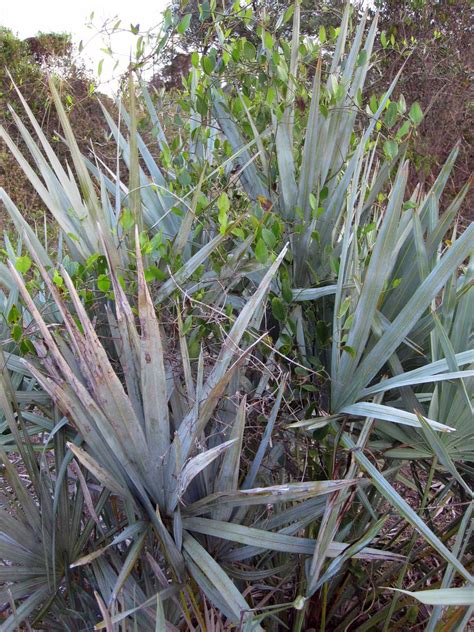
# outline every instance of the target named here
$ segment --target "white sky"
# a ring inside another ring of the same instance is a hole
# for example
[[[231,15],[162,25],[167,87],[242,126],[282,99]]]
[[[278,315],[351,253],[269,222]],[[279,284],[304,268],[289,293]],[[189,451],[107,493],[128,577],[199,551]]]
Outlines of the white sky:
[[[113,67],[114,63],[100,49],[105,47],[105,43],[95,31],[86,27],[92,12],[94,12],[94,26],[99,27],[109,18],[116,16],[122,20],[122,26],[129,29],[131,23],[140,25],[141,31],[160,23],[160,14],[168,4],[168,0],[74,0],[0,0],[0,25],[9,28],[22,39],[34,35],[39,32],[66,32],[71,33],[74,43],[78,44],[82,40],[85,46],[82,55],[96,76],[99,60],[104,59],[100,81],[100,89],[110,93],[116,86],[114,78],[126,69],[131,50],[135,49],[136,38],[130,34],[115,34],[112,41],[115,58],[121,60],[120,66],[114,71]]]

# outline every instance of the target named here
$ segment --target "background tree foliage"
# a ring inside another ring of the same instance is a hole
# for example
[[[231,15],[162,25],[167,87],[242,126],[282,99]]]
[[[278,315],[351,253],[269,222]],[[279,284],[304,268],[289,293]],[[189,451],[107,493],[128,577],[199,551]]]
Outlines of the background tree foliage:
[[[107,160],[113,157],[108,155],[107,132],[95,91],[92,75],[80,61],[68,34],[44,33],[22,40],[15,36],[11,30],[0,27],[0,115],[0,124],[13,135],[16,141],[24,148],[21,137],[13,121],[12,111],[21,112],[22,106],[12,83],[20,88],[31,109],[41,124],[48,139],[53,142],[60,157],[66,157],[66,147],[59,137],[60,124],[55,109],[52,105],[48,84],[48,75],[53,74],[60,76],[63,82],[63,97],[81,150],[88,154],[92,145],[100,157]],[[13,190],[21,208],[34,220],[42,220],[44,208],[24,174],[7,150],[4,143],[0,140],[0,186]],[[0,217],[0,229],[8,227],[3,213]],[[101,94],[101,99],[110,105],[110,99]]]
[[[216,41],[209,38],[211,19],[210,2],[199,3],[188,0],[171,0],[170,6],[173,17],[178,20],[185,16],[190,16],[185,39],[180,39],[177,47],[170,46],[166,54],[167,62],[154,79],[154,85],[164,86],[168,89],[181,85],[182,76],[189,70],[189,51],[197,51],[205,53]],[[324,0],[315,4],[312,0],[301,0],[301,31],[302,35],[314,36],[322,26],[335,29],[340,22],[345,3],[344,0]],[[287,36],[291,35],[291,20],[284,19],[291,5],[285,0],[253,0],[246,5],[253,11],[254,19],[270,31]],[[246,27],[240,11],[234,11],[235,17],[228,20],[227,24],[237,36],[245,37],[255,45],[259,42],[254,21],[252,29]],[[216,13],[229,14],[230,4],[225,0],[216,0]]]
[[[474,96],[472,78],[474,67],[474,48],[472,44],[472,27],[474,15],[474,4],[469,0],[379,0],[376,4],[380,11],[380,31],[384,32],[388,41],[393,34],[395,46],[387,46],[379,74],[374,81],[374,87],[383,88],[388,85],[395,75],[406,52],[410,53],[397,87],[397,93],[403,93],[409,101],[419,101],[424,112],[424,119],[413,142],[413,161],[412,182],[419,181],[431,184],[437,167],[444,163],[449,153],[453,139],[461,139],[461,146],[459,158],[448,185],[447,192],[450,197],[468,180],[473,171]],[[465,205],[464,216],[467,221],[474,219],[472,190]]]

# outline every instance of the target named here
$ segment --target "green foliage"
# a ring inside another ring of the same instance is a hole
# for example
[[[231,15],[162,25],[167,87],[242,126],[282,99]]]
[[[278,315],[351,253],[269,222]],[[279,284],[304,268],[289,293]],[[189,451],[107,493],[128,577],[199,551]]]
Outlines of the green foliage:
[[[94,88],[92,78],[75,56],[70,36],[62,33],[39,33],[32,37],[22,40],[15,36],[10,30],[0,27],[0,64],[4,70],[0,78],[0,124],[14,139],[20,151],[28,153],[28,145],[22,134],[17,132],[15,114],[23,110],[21,100],[15,88],[15,83],[21,90],[31,111],[42,123],[42,130],[60,160],[64,160],[66,154],[57,134],[60,125],[48,88],[48,75],[58,73],[64,81],[64,103],[82,151],[89,152],[91,142],[103,141],[107,127],[100,115],[100,105],[92,94]],[[0,187],[7,186],[17,205],[27,216],[31,223],[44,221],[46,206],[22,169],[14,160],[3,139],[0,139],[0,154],[2,166],[0,170]],[[0,225],[1,230],[12,230],[12,224],[6,215],[2,214]],[[108,163],[111,157],[103,144],[100,157]]]

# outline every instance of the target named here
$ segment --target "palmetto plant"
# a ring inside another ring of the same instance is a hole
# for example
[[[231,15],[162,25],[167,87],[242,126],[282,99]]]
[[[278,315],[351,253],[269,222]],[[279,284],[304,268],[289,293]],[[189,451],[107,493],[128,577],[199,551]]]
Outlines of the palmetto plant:
[[[473,332],[472,313],[472,260],[459,276],[454,274],[445,287],[441,303],[434,305],[431,316],[433,323],[428,346],[431,363],[387,380],[383,388],[390,389],[397,385],[407,388],[401,391],[403,397],[411,399],[418,408],[427,410],[427,416],[447,420],[457,432],[434,436],[428,431],[411,431],[407,428],[391,434],[393,428],[384,427],[379,430],[387,442],[379,445],[385,447],[387,455],[399,458],[424,458],[436,454],[443,465],[453,472],[453,462],[469,463],[473,461],[472,444],[473,429],[472,386],[473,368],[472,337]],[[392,440],[410,447],[399,447],[389,448]],[[413,393],[412,386],[418,382],[420,386]],[[394,402],[397,407],[401,404],[399,400]],[[377,389],[371,386],[371,393]]]
[[[402,162],[392,179],[397,151],[381,168],[377,166],[376,142],[369,143],[381,121],[391,128],[403,107],[389,99],[395,83],[380,101],[366,128],[358,132],[357,119],[366,72],[370,61],[376,26],[374,21],[362,46],[366,16],[361,20],[348,53],[344,56],[350,12],[348,4],[341,26],[325,85],[321,80],[320,64],[315,70],[307,119],[295,117],[299,47],[299,7],[295,3],[292,47],[280,45],[271,38],[269,45],[263,32],[260,60],[268,57],[265,67],[276,86],[271,117],[270,129],[259,131],[245,92],[222,90],[215,84],[213,110],[223,132],[234,148],[246,146],[241,129],[245,128],[258,152],[245,154],[242,183],[251,198],[259,191],[269,197],[275,213],[285,218],[287,228],[292,234],[292,255],[290,281],[306,284],[285,294],[285,279],[281,280],[280,290],[287,302],[303,302],[335,294],[332,353],[327,362],[331,373],[332,412],[355,402],[364,382],[369,383],[410,332],[410,340],[423,346],[433,322],[426,310],[444,284],[471,251],[472,227],[448,250],[442,267],[440,257],[443,241],[467,192],[467,184],[443,215],[439,216],[440,198],[459,149],[454,149],[431,190],[419,200],[416,195],[406,202],[405,184],[408,164]],[[269,165],[266,144],[270,136],[278,168],[258,170],[255,164]],[[291,315],[298,331],[311,332],[311,323],[298,322],[304,317],[300,310],[294,310]],[[309,337],[308,349],[303,338],[298,337],[298,347],[305,357],[319,352]],[[378,195],[387,184],[390,188],[386,208],[381,214]],[[320,282],[332,277],[338,283],[315,288],[308,287],[311,277]],[[261,110],[266,110],[254,94],[255,109],[260,121],[267,121]],[[331,253],[337,253],[338,272],[330,271]],[[236,98],[242,101],[239,121],[234,115]],[[286,70],[287,81],[273,80],[272,72],[277,78]],[[303,140],[305,151],[299,152]],[[361,363],[364,370],[355,370]],[[423,291],[418,287],[424,281]]]
[[[0,135],[25,172],[59,230],[59,238],[65,245],[69,257],[75,262],[84,263],[101,251],[97,228],[99,226],[113,262],[126,267],[129,263],[127,246],[135,223],[147,231],[148,238],[153,244],[148,253],[147,262],[160,279],[167,278],[155,300],[163,300],[201,268],[208,265],[210,256],[228,237],[209,217],[204,231],[194,231],[194,222],[202,188],[207,181],[211,185],[218,170],[210,168],[209,162],[212,155],[212,138],[203,152],[188,149],[196,177],[181,185],[177,171],[170,167],[165,172],[138,133],[133,81],[130,81],[130,116],[120,102],[118,105],[118,125],[104,107],[104,115],[117,145],[117,169],[113,171],[93,154],[93,161],[83,156],[80,152],[54,80],[50,80],[50,88],[71,156],[74,169],[64,167],[57,158],[52,147],[19,90],[18,94],[33,132],[28,129],[16,112],[11,113],[25,146],[31,154],[30,162],[5,129],[0,126]],[[6,191],[1,189],[0,198],[20,235],[25,233],[41,255],[43,264],[52,267],[51,253],[42,244]],[[147,91],[143,86],[143,91],[162,155],[169,155],[170,151]],[[124,164],[129,173],[128,183],[120,179],[120,168]],[[220,275],[208,271],[207,288]],[[124,120],[127,127],[127,138],[119,126]],[[202,195],[208,207],[213,208],[216,204]],[[173,271],[172,279],[167,272],[169,263]],[[193,111],[186,129],[193,125]],[[2,275],[8,275],[3,268]]]
[[[65,623],[75,630],[88,619],[94,619],[97,615],[93,598],[88,594],[84,581],[75,582],[68,565],[78,554],[94,528],[93,518],[83,525],[84,498],[81,485],[72,481],[61,466],[66,453],[66,431],[63,423],[57,425],[52,441],[54,446],[53,456],[43,450],[37,455],[25,431],[26,422],[18,404],[13,385],[2,354],[2,369],[0,377],[0,389],[1,407],[7,424],[15,440],[15,446],[21,457],[21,470],[10,461],[2,446],[0,453],[4,469],[2,475],[4,481],[2,506],[0,512],[1,533],[0,542],[2,559],[9,561],[0,568],[2,589],[1,600],[11,604],[12,614],[1,624],[4,630],[15,630],[21,623],[46,607],[51,621],[61,612]],[[62,592],[66,584],[68,588],[68,604],[72,609],[65,611],[66,601]],[[54,470],[58,475],[55,479],[52,474]],[[100,500],[99,505],[103,504],[104,496]],[[25,475],[29,485],[24,484]]]
[[[231,64],[226,46],[210,82],[213,88],[210,106],[221,130],[234,149],[247,148],[239,159],[242,185],[250,200],[265,199],[266,216],[282,218],[291,242],[291,259],[286,265],[289,270],[274,286],[278,318],[286,327],[281,338],[292,336],[300,359],[308,368],[316,362],[325,367],[330,377],[329,416],[302,420],[294,425],[311,431],[329,425],[346,449],[364,448],[370,433],[388,435],[395,443],[388,455],[410,454],[398,445],[422,440],[429,449],[418,456],[434,454],[471,497],[471,490],[455,468],[452,457],[463,459],[446,446],[465,446],[464,454],[469,460],[472,426],[472,397],[467,389],[472,375],[472,354],[468,350],[472,329],[471,282],[463,280],[455,292],[458,267],[472,254],[473,226],[446,248],[443,241],[467,192],[467,185],[442,216],[439,211],[442,192],[457,154],[456,147],[426,197],[416,192],[406,201],[407,170],[402,143],[410,124],[406,121],[399,126],[395,138],[384,143],[385,163],[379,166],[377,155],[382,122],[390,130],[406,105],[389,101],[395,82],[372,109],[366,128],[359,131],[358,114],[363,103],[362,91],[376,31],[374,20],[362,47],[366,16],[361,20],[348,53],[344,54],[351,9],[347,6],[324,84],[319,61],[316,65],[305,116],[295,116],[295,102],[305,83],[298,83],[299,57],[302,48],[299,36],[299,5],[294,3],[293,44],[281,43],[261,28],[262,44],[255,56],[261,87],[242,80],[243,86],[228,86],[221,68]],[[369,473],[378,490],[470,582],[472,578],[437,538],[365,456],[356,452],[356,461]],[[338,530],[338,513],[328,505],[319,534],[321,542],[331,542]],[[319,348],[315,320],[332,318],[331,353]],[[348,434],[339,435],[342,421],[367,417],[360,438],[354,441]],[[317,547],[308,584],[309,593],[315,590],[324,558],[324,544]],[[437,349],[424,366],[408,370],[419,365],[420,351],[431,343]],[[417,397],[412,388],[415,384],[435,384],[434,394]],[[461,318],[455,347],[448,337],[456,313]],[[435,418],[460,431],[438,435],[433,429],[444,430],[431,422]],[[307,309],[304,302],[321,299],[321,306]],[[387,186],[391,189],[381,209],[380,194]],[[409,110],[412,123],[417,124],[418,109]],[[239,55],[239,42],[233,42],[232,59]],[[393,376],[378,382],[386,370]],[[439,401],[440,392],[450,398]],[[445,287],[441,303],[438,295]],[[372,429],[372,419],[379,420]]]
[[[354,178],[361,181],[363,188],[359,223],[370,221],[370,208],[389,176],[391,159],[387,159],[380,168],[376,163],[374,151],[366,151],[369,142],[374,150],[373,138],[375,129],[389,103],[396,80],[369,118],[367,127],[359,137],[357,121],[362,105],[362,93],[371,58],[377,26],[376,18],[372,23],[363,43],[367,13],[361,19],[347,53],[348,31],[351,13],[350,2],[346,7],[325,82],[322,78],[322,58],[324,54],[324,43],[302,43],[300,36],[300,6],[294,3],[292,46],[262,34],[262,45],[256,56],[265,71],[266,85],[262,86],[262,93],[272,85],[272,98],[264,100],[257,94],[249,94],[249,87],[222,90],[215,80],[211,105],[218,124],[235,151],[251,145],[238,159],[243,171],[241,181],[251,199],[261,195],[270,201],[275,211],[283,217],[291,234],[294,258],[290,276],[293,287],[307,290],[311,283],[321,283],[332,277],[330,262],[333,251],[340,252],[339,233],[344,225],[347,203],[347,190]],[[306,115],[296,116],[297,100],[304,100]],[[308,86],[308,70],[314,74],[312,86]],[[244,139],[242,128],[250,135],[250,142]],[[240,102],[239,117],[234,114]],[[395,103],[395,119],[398,111]]]
[[[62,316],[65,332],[51,333],[14,266],[9,266],[39,332],[34,343],[41,360],[25,365],[78,432],[76,439],[67,444],[71,453],[107,491],[120,499],[128,530],[125,536],[133,540],[115,584],[99,582],[100,569],[92,567],[101,597],[111,618],[118,598],[147,542],[149,524],[159,545],[159,564],[164,576],[170,575],[177,590],[190,572],[197,585],[230,621],[245,621],[253,628],[251,609],[229,576],[238,575],[244,584],[252,584],[253,573],[238,572],[240,561],[262,556],[264,551],[310,555],[316,543],[294,535],[325,508],[319,497],[355,485],[353,480],[302,482],[271,485],[258,473],[265,455],[266,442],[260,448],[241,488],[238,475],[246,413],[246,398],[238,402],[232,395],[239,387],[239,371],[250,349],[239,351],[238,344],[263,303],[271,280],[286,251],[280,254],[230,329],[212,369],[205,375],[203,356],[199,359],[195,381],[185,345],[181,347],[182,374],[174,375],[166,354],[160,325],[145,281],[141,252],[137,250],[139,328],[130,304],[109,261],[115,296],[115,312],[109,312],[112,331],[116,332],[120,371],[114,369],[94,330],[67,272],[62,270],[66,290],[78,322],[39,259],[31,249],[49,293]],[[353,553],[368,559],[385,559],[391,555],[363,547],[375,535],[374,531]],[[72,561],[75,568],[96,562],[107,547],[101,548]],[[257,506],[275,504],[275,515],[263,530]],[[274,562],[270,556],[257,577],[273,576]],[[329,545],[329,556],[337,556],[346,545],[334,542]],[[142,586],[143,601],[150,597]],[[225,561],[225,570],[215,561]],[[281,393],[273,414],[278,412]],[[125,598],[122,609],[130,608]],[[39,602],[31,599],[32,609]]]
[[[379,127],[392,128],[404,106],[389,100],[396,80],[371,114],[365,129],[357,122],[363,100],[362,92],[371,57],[376,28],[374,19],[362,46],[367,13],[360,22],[346,55],[350,7],[346,8],[325,84],[321,77],[321,62],[316,66],[312,88],[308,92],[308,115],[300,117],[295,115],[295,99],[304,82],[298,83],[298,74],[305,65],[300,63],[299,4],[295,3],[292,47],[262,35],[262,46],[257,56],[270,77],[261,92],[272,85],[273,99],[270,106],[254,94],[254,105],[248,105],[247,86],[240,90],[220,89],[216,75],[211,106],[222,131],[235,150],[252,145],[257,151],[248,150],[238,160],[243,163],[241,182],[252,200],[258,193],[269,198],[272,215],[283,218],[292,247],[288,271],[273,287],[278,305],[285,307],[291,326],[284,330],[285,335],[297,331],[297,347],[304,365],[325,365],[331,377],[330,413],[338,413],[345,407],[355,404],[369,384],[409,334],[413,341],[423,346],[433,323],[426,310],[445,283],[471,251],[472,227],[440,258],[443,240],[466,194],[467,185],[443,215],[439,216],[440,198],[459,149],[454,149],[432,189],[419,200],[416,194],[406,201],[407,163],[396,158],[403,155],[403,139],[410,125],[401,124],[397,138],[382,166],[378,164],[377,149],[381,141]],[[330,355],[319,349],[313,320],[321,314],[333,314],[333,341]],[[309,301],[327,298],[321,310],[311,308],[306,319],[304,309]],[[381,208],[379,196],[384,187],[389,189],[386,208]],[[274,153],[277,168],[269,169],[270,150]],[[242,128],[251,136],[251,142],[245,142]],[[285,321],[285,310],[279,307],[280,320]],[[233,114],[240,101],[239,116]],[[421,262],[418,267],[411,264],[414,259]],[[260,129],[269,120],[269,128]]]
[[[288,289],[288,274],[272,287],[286,304],[289,324],[283,334],[296,332],[295,346],[308,369],[314,356],[330,375],[329,421],[367,415],[390,422],[421,426],[416,413],[429,413],[415,399],[408,400],[404,388],[401,405],[389,406],[365,401],[376,394],[416,383],[418,375],[423,384],[446,379],[470,378],[470,370],[458,374],[457,357],[447,341],[443,346],[442,356],[449,345],[451,374],[438,375],[444,366],[428,364],[412,374],[404,368],[419,357],[418,348],[424,348],[437,319],[430,312],[441,289],[447,284],[449,318],[455,314],[456,294],[452,288],[459,267],[472,251],[472,225],[446,249],[442,245],[468,189],[466,185],[442,216],[439,202],[459,148],[455,147],[430,191],[423,196],[416,192],[406,201],[407,162],[396,157],[403,156],[403,142],[410,125],[401,124],[395,140],[382,167],[378,165],[377,151],[382,123],[391,129],[405,106],[389,100],[396,81],[374,107],[365,129],[357,123],[363,100],[362,92],[375,38],[376,18],[363,42],[367,13],[362,17],[346,54],[351,8],[347,4],[325,83],[321,79],[321,62],[316,65],[312,87],[308,94],[308,117],[295,117],[295,99],[304,82],[298,83],[300,65],[299,4],[294,5],[292,46],[262,34],[262,45],[255,57],[268,73],[264,88],[271,84],[273,100],[262,103],[257,92],[251,101],[247,84],[241,89],[221,88],[218,64],[214,79],[211,106],[222,131],[234,149],[252,146],[239,160],[242,167],[241,182],[251,200],[263,194],[271,204],[271,213],[283,218],[292,243]],[[319,349],[313,320],[321,313],[332,316],[331,353]],[[465,296],[458,311],[463,315],[463,351],[468,350],[472,319],[465,304],[472,299]],[[394,375],[386,384],[372,384],[387,364]],[[293,305],[319,299],[323,305],[307,312]],[[323,418],[295,424],[310,429],[323,426]],[[438,408],[436,397],[430,411],[438,410],[449,426],[447,407]],[[470,398],[464,393],[463,415],[472,416]],[[385,186],[390,188],[385,207],[381,209],[379,195]],[[459,295],[468,294],[472,282],[468,281]],[[470,352],[462,356],[462,363],[471,364]],[[310,288],[311,279],[327,284]],[[269,167],[272,150],[277,166]],[[335,255],[337,262],[336,270],[329,265]],[[410,116],[416,124],[416,107]],[[252,139],[248,143],[241,130]]]

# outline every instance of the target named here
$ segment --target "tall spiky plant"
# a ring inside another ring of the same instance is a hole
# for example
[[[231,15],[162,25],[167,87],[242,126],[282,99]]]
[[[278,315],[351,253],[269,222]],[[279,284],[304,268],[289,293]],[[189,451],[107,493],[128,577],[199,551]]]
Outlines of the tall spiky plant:
[[[203,592],[230,621],[254,620],[249,606],[227,573],[233,575],[233,564],[272,551],[310,554],[316,543],[293,535],[325,505],[317,498],[355,484],[353,480],[298,482],[254,488],[266,447],[259,450],[241,489],[238,485],[238,470],[244,432],[246,398],[223,409],[222,405],[239,385],[239,369],[251,347],[240,353],[238,346],[256,312],[260,312],[272,278],[285,254],[285,249],[277,258],[227,334],[213,368],[204,377],[204,358],[199,358],[195,382],[185,345],[181,350],[186,388],[183,395],[180,375],[174,378],[166,356],[162,325],[158,321],[145,278],[137,231],[138,314],[139,329],[130,303],[109,260],[109,268],[115,293],[114,310],[109,312],[111,327],[118,337],[117,350],[121,368],[119,375],[113,368],[66,270],[61,270],[68,299],[72,303],[78,322],[38,256],[31,250],[46,287],[61,314],[65,331],[52,333],[37,308],[17,270],[9,265],[25,304],[40,332],[33,339],[40,359],[25,366],[64,413],[79,436],[68,444],[69,450],[105,490],[121,499],[123,516],[128,535],[133,540],[115,584],[99,582],[100,568],[93,568],[101,597],[112,620],[124,585],[147,542],[149,523],[159,546],[160,566],[173,577],[177,590],[189,572]],[[275,530],[262,527],[254,506],[275,504]],[[72,562],[75,569],[96,561],[107,549],[103,547]],[[381,557],[376,550],[364,548],[370,538],[366,538],[353,553],[371,560]],[[332,542],[328,555],[336,556],[346,545]],[[296,501],[301,501],[299,512],[289,508]],[[218,430],[224,419],[228,429]],[[98,527],[106,519],[98,514]],[[277,414],[281,400],[280,396],[273,414]],[[227,572],[217,562],[225,561]],[[259,628],[257,616],[253,630]],[[287,524],[282,533],[277,527]]]

